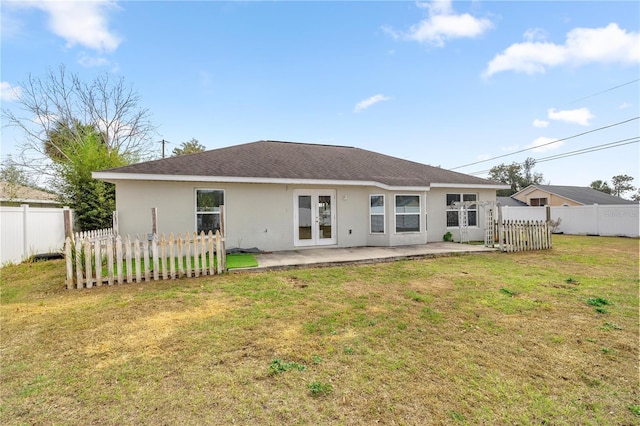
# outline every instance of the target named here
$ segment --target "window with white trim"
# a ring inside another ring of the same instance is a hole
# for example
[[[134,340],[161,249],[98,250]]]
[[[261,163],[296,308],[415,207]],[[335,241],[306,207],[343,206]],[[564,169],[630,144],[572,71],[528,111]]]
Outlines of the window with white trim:
[[[548,203],[548,198],[531,198],[530,201],[529,205],[532,206],[546,206]]]
[[[420,232],[420,216],[421,212],[420,195],[395,195],[395,233]]]
[[[473,201],[477,201],[477,194],[473,193],[451,193],[446,195],[446,204],[448,209],[446,213],[447,227],[459,227],[459,212],[457,208],[453,206],[453,203],[462,201],[466,202]],[[467,206],[468,218],[468,226],[477,226],[478,213],[477,208],[477,204],[472,204]]]
[[[220,212],[220,206],[224,204],[224,190],[206,189],[196,189],[196,230],[198,234],[203,231],[207,234],[210,230],[214,233],[218,230],[220,230],[221,223]]]
[[[375,234],[385,234],[385,214],[384,195],[372,194],[370,197],[370,233]]]

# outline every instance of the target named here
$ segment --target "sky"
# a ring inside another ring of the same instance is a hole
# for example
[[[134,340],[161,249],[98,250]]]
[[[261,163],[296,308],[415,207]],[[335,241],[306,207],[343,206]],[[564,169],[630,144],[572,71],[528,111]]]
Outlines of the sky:
[[[210,1],[1,1],[1,41],[0,100],[3,110],[18,110],[16,98],[29,74],[40,77],[62,65],[88,82],[103,72],[123,77],[140,96],[140,106],[149,109],[156,130],[157,156],[161,156],[161,140],[168,141],[167,152],[194,137],[209,150],[263,139],[350,146],[484,177],[492,166],[536,158],[535,172],[541,173],[546,184],[584,186],[622,174],[633,176],[635,186],[640,186],[640,2],[632,1],[445,1],[431,2],[379,1],[270,1],[232,2]],[[22,135],[2,121],[2,158],[19,155]]]

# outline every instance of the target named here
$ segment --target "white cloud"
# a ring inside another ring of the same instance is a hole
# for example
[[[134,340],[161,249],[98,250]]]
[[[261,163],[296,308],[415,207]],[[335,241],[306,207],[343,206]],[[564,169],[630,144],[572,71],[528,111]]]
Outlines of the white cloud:
[[[87,53],[82,53],[77,60],[79,64],[85,67],[92,67],[105,66],[110,65],[110,61],[104,57],[98,56],[92,56],[85,54]]]
[[[554,150],[562,146],[564,143],[563,141],[555,142],[558,139],[554,139],[545,137],[537,137],[531,144],[527,145],[527,148],[534,148],[532,152],[544,152]]]
[[[550,108],[552,109],[548,109],[548,118],[551,120],[555,120],[578,124],[584,126],[588,126],[591,119],[595,117],[587,108],[583,108],[572,110],[564,110],[558,111],[554,108]]]
[[[591,63],[640,63],[640,32],[628,32],[620,27],[614,22],[605,27],[597,28],[576,28],[567,33],[565,43],[561,45],[549,42],[531,41],[531,35],[524,34],[529,41],[513,44],[492,59],[489,63],[485,72],[487,77],[502,71],[517,71],[529,74],[544,73],[549,68],[562,65],[572,65],[576,66]]]
[[[383,30],[396,39],[400,38],[429,44],[440,47],[444,46],[446,40],[458,38],[474,38],[481,35],[493,26],[490,20],[483,18],[476,18],[469,14],[454,14],[450,1],[434,1],[429,3],[418,3],[419,8],[428,10],[429,17],[410,27],[410,29],[406,32],[397,31],[389,27],[383,27]]]
[[[626,109],[632,106],[633,105],[627,102],[624,102],[617,108],[622,109]]]
[[[49,16],[48,25],[53,33],[65,39],[68,48],[78,45],[102,52],[113,52],[123,40],[108,27],[108,16],[109,12],[118,8],[115,2],[110,0],[97,0],[95,1],[49,1],[25,2],[22,6],[35,7],[46,12]]]
[[[540,128],[544,128],[548,127],[549,123],[548,121],[544,120],[535,119],[532,124],[533,124],[534,127]]]
[[[377,94],[368,98],[357,103],[354,109],[354,112],[358,113],[359,112],[370,107],[375,104],[382,101],[386,101],[390,99],[390,98],[381,94]]]
[[[526,31],[523,35],[524,39],[528,41],[543,41],[547,38],[547,34],[543,29],[537,28],[531,28]]]
[[[17,100],[21,93],[21,88],[18,86],[13,86],[8,82],[2,81],[0,84],[0,100],[7,102],[13,101]]]

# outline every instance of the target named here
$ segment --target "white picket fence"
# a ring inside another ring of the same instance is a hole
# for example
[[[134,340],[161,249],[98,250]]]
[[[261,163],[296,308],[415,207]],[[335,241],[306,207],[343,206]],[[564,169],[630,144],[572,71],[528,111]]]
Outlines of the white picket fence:
[[[545,221],[506,220],[502,222],[502,227],[497,223],[498,230],[497,234],[500,250],[507,252],[514,252],[549,249],[552,248],[551,230],[549,224]]]
[[[78,241],[87,238],[91,240],[98,239],[105,239],[114,237],[114,232],[113,228],[106,228],[102,229],[85,231],[82,231],[74,233],[74,240]]]
[[[137,236],[133,239],[109,234],[105,231],[102,235],[85,236],[74,240],[67,238],[65,244],[66,272],[66,288],[91,288],[95,286],[162,280],[220,274],[226,271],[226,255],[225,240],[218,230],[215,235],[211,232],[207,234],[187,233],[183,236],[170,234],[167,238],[153,234],[150,239]]]

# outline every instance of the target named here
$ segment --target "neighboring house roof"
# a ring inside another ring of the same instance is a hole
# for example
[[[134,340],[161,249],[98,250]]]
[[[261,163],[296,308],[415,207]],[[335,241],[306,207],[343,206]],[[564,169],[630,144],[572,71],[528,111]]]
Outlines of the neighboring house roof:
[[[59,204],[58,199],[56,195],[42,190],[8,182],[0,181],[0,201],[9,202],[34,203]]]
[[[505,206],[516,206],[514,207],[529,206],[525,203],[508,196],[499,196],[495,198],[497,199],[496,200],[500,205]]]
[[[326,183],[364,185],[399,188],[426,188],[436,186],[506,188],[503,184],[476,177],[352,147],[272,141],[258,141],[250,143],[147,162],[96,172],[92,176],[106,181],[123,179],[138,180],[162,180],[285,183]]]
[[[589,187],[567,186],[545,185],[530,185],[530,186],[518,192],[514,196],[521,193],[526,193],[536,189],[550,193],[576,202],[585,205],[601,204],[604,205],[627,204],[637,204],[637,202],[623,199],[619,197],[613,196]]]

